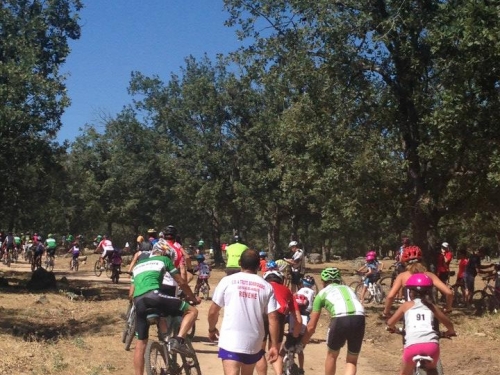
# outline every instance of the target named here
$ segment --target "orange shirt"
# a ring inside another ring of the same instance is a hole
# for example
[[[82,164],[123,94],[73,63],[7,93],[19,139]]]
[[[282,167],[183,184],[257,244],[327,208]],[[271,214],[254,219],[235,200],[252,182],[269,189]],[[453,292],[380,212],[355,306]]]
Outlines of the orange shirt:
[[[267,272],[267,261],[265,259],[261,259],[260,262],[260,269],[262,273],[263,273]]]

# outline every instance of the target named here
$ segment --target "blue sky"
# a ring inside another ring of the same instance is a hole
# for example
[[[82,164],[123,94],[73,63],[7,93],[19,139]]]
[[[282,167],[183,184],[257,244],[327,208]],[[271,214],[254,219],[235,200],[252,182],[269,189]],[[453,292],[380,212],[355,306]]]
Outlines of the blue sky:
[[[178,73],[184,64],[184,58],[190,55],[201,58],[206,52],[210,58],[215,58],[216,54],[235,50],[241,45],[236,36],[235,30],[224,26],[224,22],[228,17],[228,13],[223,10],[223,0],[84,0],[85,6],[81,13],[82,34],[80,40],[70,41],[71,52],[61,71],[70,74],[66,81],[68,93],[73,102],[62,117],[63,126],[58,135],[60,142],[66,139],[73,141],[85,124],[102,125],[102,114],[113,116],[133,100],[127,93],[131,71],[139,71],[149,76],[156,74],[167,82],[172,72]]]

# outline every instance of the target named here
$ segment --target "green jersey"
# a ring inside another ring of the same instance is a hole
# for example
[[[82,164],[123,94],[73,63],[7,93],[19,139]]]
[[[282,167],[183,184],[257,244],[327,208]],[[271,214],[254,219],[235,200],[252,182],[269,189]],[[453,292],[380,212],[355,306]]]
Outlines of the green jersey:
[[[357,298],[355,292],[349,287],[345,285],[334,284],[330,284],[320,291],[314,300],[312,311],[315,312],[320,312],[323,307],[327,310],[332,318],[351,315],[364,315],[364,308]]]
[[[49,238],[46,240],[46,244],[47,248],[51,249],[55,249],[57,247],[57,243],[55,239],[51,238]]]
[[[226,248],[227,262],[226,267],[231,268],[237,268],[241,266],[239,266],[239,262],[242,252],[249,248],[245,245],[240,243],[236,243],[232,244]]]
[[[21,245],[21,238],[17,236],[14,236],[14,243],[17,245]]]
[[[133,270],[134,298],[154,290],[159,290],[163,280],[163,276],[165,272],[175,275],[179,272],[175,267],[170,258],[163,256],[155,256],[139,261],[136,265]]]

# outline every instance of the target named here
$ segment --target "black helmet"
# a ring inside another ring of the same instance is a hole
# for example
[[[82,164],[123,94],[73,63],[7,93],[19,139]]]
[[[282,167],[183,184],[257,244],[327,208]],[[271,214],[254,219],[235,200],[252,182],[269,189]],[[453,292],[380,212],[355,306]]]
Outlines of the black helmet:
[[[171,236],[175,238],[177,235],[177,230],[173,225],[169,225],[164,231],[164,235],[167,236]]]
[[[243,241],[241,237],[242,236],[236,235],[234,237],[234,243],[242,243]]]

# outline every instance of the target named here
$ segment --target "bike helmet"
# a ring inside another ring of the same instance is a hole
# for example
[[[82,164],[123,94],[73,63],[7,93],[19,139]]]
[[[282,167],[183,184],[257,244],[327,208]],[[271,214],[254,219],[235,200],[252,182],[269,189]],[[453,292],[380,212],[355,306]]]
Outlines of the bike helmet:
[[[315,285],[315,281],[313,277],[310,275],[305,275],[301,280],[303,285],[307,287],[311,287]]]
[[[308,299],[305,295],[296,293],[294,294],[294,298],[299,308],[303,309],[307,308],[309,304],[309,300]]]
[[[205,259],[204,255],[200,254],[196,256],[196,260],[199,262],[203,262]]]
[[[273,260],[269,260],[266,264],[266,268],[269,270],[277,270],[278,268],[278,267],[277,263]]]
[[[288,246],[290,248],[296,246],[298,246],[298,242],[296,241],[291,241]]]
[[[267,255],[267,253],[263,251],[262,251],[260,252],[259,253],[259,257],[266,257]]]
[[[53,238],[53,234],[48,234],[48,238]]]
[[[433,282],[431,278],[424,273],[415,273],[407,280],[405,285],[408,289],[420,291],[427,291],[433,288]]]
[[[242,243],[242,237],[238,235],[235,235],[234,238],[234,243]]]
[[[280,259],[276,261],[277,266],[279,271],[281,272],[285,272],[285,270],[289,267],[289,263],[282,259]]]
[[[365,259],[367,262],[375,260],[375,257],[371,252],[367,254]]]
[[[273,281],[281,283],[283,282],[283,275],[281,272],[274,270],[270,270],[272,271],[267,271],[264,275],[264,279],[269,282],[272,281]]]
[[[422,259],[422,253],[421,249],[417,246],[409,246],[404,248],[401,260],[404,263],[411,263],[416,262]]]
[[[170,225],[163,231],[165,236],[171,236],[175,238],[177,235],[177,229],[172,225]]]
[[[148,229],[147,233],[150,234],[155,234],[156,232],[156,230],[152,228]]]
[[[321,279],[326,282],[340,282],[341,280],[341,276],[340,272],[337,268],[331,267],[324,269],[321,273]]]

